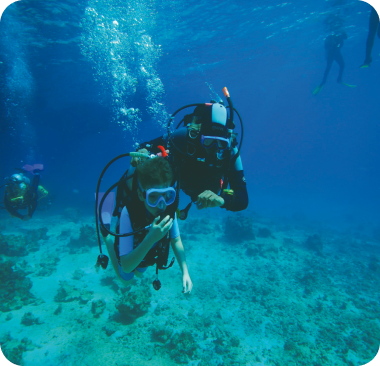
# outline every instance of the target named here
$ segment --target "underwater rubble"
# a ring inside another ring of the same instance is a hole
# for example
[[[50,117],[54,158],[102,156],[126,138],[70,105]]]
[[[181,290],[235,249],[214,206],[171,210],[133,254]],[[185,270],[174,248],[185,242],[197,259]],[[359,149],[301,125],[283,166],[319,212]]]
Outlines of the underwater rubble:
[[[136,279],[127,288],[118,282],[111,266],[104,271],[96,272],[94,266],[97,254],[97,242],[91,218],[81,218],[80,222],[57,224],[58,220],[46,225],[49,229],[29,235],[39,244],[38,252],[30,248],[24,235],[1,234],[0,277],[3,284],[0,289],[0,340],[5,357],[18,365],[31,366],[37,364],[74,366],[80,364],[102,365],[107,364],[144,366],[169,365],[227,366],[292,365],[296,359],[299,366],[356,366],[370,361],[376,353],[380,342],[379,304],[380,256],[371,234],[358,236],[329,229],[297,226],[245,214],[227,216],[223,222],[209,217],[186,220],[180,227],[194,289],[189,296],[182,294],[180,271],[177,264],[168,270],[159,272],[162,289],[153,291],[154,268],[148,269],[142,279]]]

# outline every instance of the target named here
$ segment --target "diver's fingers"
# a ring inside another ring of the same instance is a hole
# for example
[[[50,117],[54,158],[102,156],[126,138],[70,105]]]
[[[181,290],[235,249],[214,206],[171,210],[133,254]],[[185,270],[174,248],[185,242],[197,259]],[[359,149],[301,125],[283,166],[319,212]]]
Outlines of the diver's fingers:
[[[163,218],[161,222],[159,224],[161,230],[164,231],[165,231],[166,227],[170,221],[171,219],[169,215],[167,215],[167,216]]]
[[[205,197],[208,201],[209,200],[212,199],[215,195],[213,192],[209,191]]]
[[[161,226],[162,229],[169,220],[170,220],[170,216],[168,214],[167,216],[163,218],[159,225]]]
[[[202,210],[204,207],[203,208],[204,204],[203,201],[204,203],[204,201],[200,199],[199,198],[196,204],[196,206],[198,210]]]
[[[157,222],[159,221],[160,217],[161,216],[157,216],[153,221],[152,226],[157,225],[158,225]]]
[[[170,218],[170,219],[163,228],[162,230],[165,231],[169,231],[171,228],[173,224],[173,219]]]

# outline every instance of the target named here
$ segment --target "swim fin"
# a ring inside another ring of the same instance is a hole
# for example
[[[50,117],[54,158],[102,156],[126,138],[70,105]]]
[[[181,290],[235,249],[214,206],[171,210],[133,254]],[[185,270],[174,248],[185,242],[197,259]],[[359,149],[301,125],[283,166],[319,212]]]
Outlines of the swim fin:
[[[356,87],[356,85],[352,85],[345,83],[341,82],[341,84],[342,84],[349,87],[354,88]]]
[[[323,86],[324,85],[321,85],[317,86],[314,90],[312,94],[315,96],[322,90]]]
[[[369,57],[371,58],[365,60],[363,64],[363,65],[360,66],[360,68],[366,68],[370,67],[372,61],[372,57]]]

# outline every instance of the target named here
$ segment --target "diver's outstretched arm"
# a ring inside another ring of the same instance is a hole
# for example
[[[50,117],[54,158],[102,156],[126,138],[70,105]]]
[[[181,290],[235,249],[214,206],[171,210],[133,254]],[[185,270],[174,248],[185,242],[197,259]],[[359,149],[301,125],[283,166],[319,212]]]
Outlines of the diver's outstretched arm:
[[[5,195],[4,198],[4,205],[5,209],[11,214],[9,215],[22,219],[24,218],[24,215],[20,214],[17,210],[16,208],[15,208],[11,205],[10,204],[8,200],[7,195]]]

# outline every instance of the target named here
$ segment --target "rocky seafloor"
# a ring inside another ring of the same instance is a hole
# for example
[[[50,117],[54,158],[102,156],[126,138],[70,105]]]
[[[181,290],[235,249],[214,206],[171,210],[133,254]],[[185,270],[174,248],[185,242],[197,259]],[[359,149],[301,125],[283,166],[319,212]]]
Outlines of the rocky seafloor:
[[[354,366],[366,364],[376,355],[380,342],[380,235],[362,230],[338,230],[311,224],[300,224],[261,217],[253,213],[231,214],[222,219],[210,218],[217,211],[210,210],[198,220],[193,212],[180,227],[194,289],[190,295],[182,294],[181,276],[178,264],[166,271],[160,271],[161,290],[155,291],[151,284],[156,275],[153,267],[126,289],[118,281],[111,265],[105,270],[96,271],[94,267],[98,253],[93,217],[79,215],[74,209],[57,216],[36,217],[28,222],[0,216],[0,339],[2,350],[8,359],[17,365],[72,366],[82,365],[101,366],[158,366],[162,365],[235,366],[293,365],[316,366]]]

